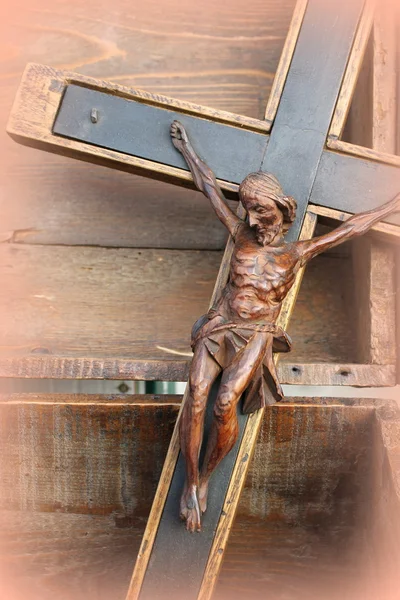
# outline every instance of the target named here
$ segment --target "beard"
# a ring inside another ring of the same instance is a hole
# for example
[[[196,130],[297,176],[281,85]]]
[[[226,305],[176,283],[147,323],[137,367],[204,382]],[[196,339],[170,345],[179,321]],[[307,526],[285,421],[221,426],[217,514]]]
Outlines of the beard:
[[[255,236],[257,241],[260,245],[265,246],[271,244],[276,237],[280,234],[281,230],[280,224],[275,226],[269,227],[264,229],[256,226],[255,229],[256,234]]]

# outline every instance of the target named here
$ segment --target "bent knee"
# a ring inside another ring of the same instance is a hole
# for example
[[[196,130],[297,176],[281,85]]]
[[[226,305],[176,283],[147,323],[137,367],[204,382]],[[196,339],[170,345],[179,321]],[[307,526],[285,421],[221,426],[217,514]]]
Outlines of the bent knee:
[[[207,401],[207,400],[211,385],[209,381],[205,380],[198,380],[194,379],[190,381],[189,386],[191,401],[193,406],[200,409],[204,407]]]
[[[238,395],[234,390],[226,389],[222,389],[219,393],[216,401],[214,409],[214,413],[215,417],[219,420],[226,420],[231,418],[232,413],[236,411],[236,406],[238,399]]]

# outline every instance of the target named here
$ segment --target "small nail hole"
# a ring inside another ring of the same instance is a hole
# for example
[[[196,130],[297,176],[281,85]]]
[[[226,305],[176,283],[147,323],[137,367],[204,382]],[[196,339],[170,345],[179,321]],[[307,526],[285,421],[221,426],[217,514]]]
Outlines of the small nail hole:
[[[123,382],[118,386],[118,390],[122,393],[127,393],[129,390],[129,386],[124,382]]]

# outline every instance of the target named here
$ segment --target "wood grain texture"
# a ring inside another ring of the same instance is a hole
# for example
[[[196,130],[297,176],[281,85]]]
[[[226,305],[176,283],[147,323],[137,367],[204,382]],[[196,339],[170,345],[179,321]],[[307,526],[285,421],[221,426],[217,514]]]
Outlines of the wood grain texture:
[[[111,378],[184,380],[190,358],[189,334],[193,322],[207,309],[221,258],[220,252],[87,248],[17,244],[2,244],[0,254],[4,284],[0,292],[2,317],[0,362],[2,376],[74,378]],[[351,263],[346,256],[327,254],[318,258],[309,266],[298,300],[297,315],[289,329],[294,341],[294,350],[287,358],[290,364],[298,362],[355,362],[354,337],[348,305],[352,287]]]
[[[2,572],[2,593],[13,600],[123,600],[128,583],[133,558],[139,545],[144,522],[137,519],[127,527],[116,527],[111,516],[31,513],[2,511],[0,517],[0,568]],[[245,596],[251,600],[286,600],[296,589],[296,599],[305,600],[315,595],[332,600],[351,600],[355,597],[372,600],[373,596],[368,595],[368,571],[359,567],[357,556],[359,534],[350,526],[334,523],[329,525],[324,535],[320,530],[304,527],[275,526],[255,519],[240,517],[235,523],[215,597],[216,600],[236,600]],[[177,600],[184,600],[183,596],[176,596]]]
[[[306,406],[278,404],[265,411],[255,449],[238,508],[238,514],[249,515],[268,522],[283,523],[293,526],[305,525],[324,528],[326,520],[352,520],[354,525],[359,524],[365,509],[364,485],[369,463],[370,438],[375,408],[366,405],[362,401],[355,407],[312,405]]]
[[[134,515],[146,517],[154,494],[176,418],[179,406],[175,404],[139,404],[119,399],[103,397],[101,402],[76,401],[63,397],[58,401],[57,395],[52,397],[53,402],[32,402],[23,397],[17,403],[1,402],[0,413],[2,448],[0,506],[8,509],[98,514],[114,514],[116,518]]]
[[[397,73],[398,51],[396,40],[400,31],[400,12],[395,4],[384,0],[378,7],[374,24],[374,48],[372,66],[373,70],[372,79],[372,105],[373,109],[372,126],[372,147],[379,152],[399,154],[399,150],[396,139],[398,126],[400,122],[398,108],[399,104],[398,95],[400,80]],[[394,295],[396,299],[396,326],[395,337],[397,337],[397,383],[399,378],[399,365],[400,358],[399,349],[399,306],[398,273],[396,273]],[[399,258],[396,254],[394,269],[398,271]]]
[[[372,148],[388,154],[396,154],[396,134],[398,123],[398,114],[397,81],[398,77],[397,68],[398,55],[397,54],[396,39],[400,32],[400,22],[398,8],[394,3],[387,0],[383,0],[379,5],[375,15],[373,36],[374,38],[372,101],[374,106],[372,129]]]
[[[130,521],[129,527],[118,524],[112,516],[87,515],[51,513],[36,513],[20,511],[2,510],[0,514],[0,567],[2,576],[1,593],[10,600],[115,600],[123,600],[132,565],[132,561],[139,544],[145,520]]]
[[[88,246],[186,249],[188,248],[210,250],[223,249],[227,238],[226,230],[215,216],[212,208],[198,192],[154,180],[150,185],[149,180],[99,166],[92,166],[76,161],[64,160],[54,155],[51,160],[46,158],[32,170],[27,165],[18,176],[8,178],[3,189],[1,241],[11,240],[17,243]],[[49,172],[47,177],[56,179],[58,189],[56,196],[52,191],[52,184],[44,181],[46,168]],[[7,198],[16,198],[18,202],[8,202]]]
[[[348,111],[348,115],[339,141],[349,142],[362,147],[372,148],[372,133],[373,107],[372,94],[373,62],[373,30],[371,30],[359,71],[358,76],[351,103]],[[330,136],[327,141],[328,147],[335,142],[335,136]]]
[[[393,190],[399,188],[400,176],[398,170],[400,159],[396,154],[395,134],[396,124],[395,96],[396,92],[396,78],[394,66],[396,59],[395,37],[400,28],[400,22],[396,14],[395,4],[384,1],[376,4],[374,11],[374,24],[362,65],[359,65],[360,72],[343,140],[339,139],[344,125],[345,114],[338,103],[327,146],[331,150],[374,162],[369,167],[365,161],[360,161],[353,172],[353,181],[357,181],[357,191],[346,187],[344,175],[340,193],[348,199],[358,193],[365,197],[365,206],[369,205],[373,195],[377,196],[384,191],[387,185]],[[331,166],[331,172],[333,177],[323,191],[317,188],[319,194],[327,193],[337,197],[333,189],[328,190],[329,184],[341,178],[340,172]],[[368,28],[364,26],[364,46],[367,42]],[[390,165],[397,168],[391,172],[385,165]],[[326,172],[323,164],[321,174],[323,178]],[[386,194],[390,197],[391,192],[388,188]],[[356,163],[351,160],[351,166],[355,167]],[[346,93],[345,84],[341,92]],[[335,208],[346,208],[339,204]],[[395,217],[391,222],[399,222]],[[380,170],[385,168],[385,174]]]
[[[295,5],[290,25],[280,59],[269,97],[264,119],[271,127],[274,121],[283,89],[293,56],[294,51],[300,31],[307,5],[307,0],[298,0]]]
[[[369,38],[374,16],[374,0],[367,0],[365,7],[359,23],[357,33],[354,40],[352,52],[347,65],[339,95],[331,123],[328,135],[328,140],[340,138],[345,125],[352,98],[355,90],[357,80],[361,69]]]
[[[0,356],[0,372],[3,377],[28,377],[80,379],[154,379],[182,381],[187,377],[191,354],[188,337],[192,323],[207,307],[220,259],[219,253],[88,248],[87,249],[5,244],[1,250],[5,285],[2,294],[2,328],[2,348]],[[345,255],[328,255],[319,257],[309,265],[299,294],[295,316],[289,328],[294,342],[293,352],[286,356],[278,368],[283,383],[310,383],[315,375],[328,384],[392,385],[392,368],[369,368],[353,364],[359,359],[355,343],[356,336],[350,308],[353,291],[353,278],[350,259]],[[154,287],[154,273],[157,273],[157,291],[148,302],[148,291]],[[170,319],[175,319],[174,335],[171,339]],[[103,321],[102,337],[99,341],[98,321]],[[176,307],[176,290],[180,290],[179,311]],[[169,305],[169,320],[165,319],[163,309]],[[106,298],[98,291],[102,289],[108,289]],[[383,296],[380,302],[388,303],[391,299]],[[152,310],[153,320],[145,318]],[[341,376],[340,371],[346,371],[349,375]],[[191,284],[193,276],[197,287]]]
[[[351,51],[359,20],[363,13],[363,3],[355,1],[347,2],[338,12],[336,3],[326,2],[320,3],[308,2],[298,41],[296,45],[289,71],[261,169],[272,173],[277,177],[286,193],[296,198],[297,204],[296,218],[287,235],[287,240],[292,241],[298,238],[317,172],[337,99],[340,92],[342,80]]]
[[[340,140],[333,140],[327,140],[327,147],[340,152],[371,160],[398,167],[400,166],[400,157],[392,154],[377,150],[363,147],[347,142]]]
[[[0,248],[4,287],[1,292],[4,315],[1,321],[3,357],[47,355],[65,358],[134,359],[188,359],[191,325],[199,315],[206,311],[221,257],[219,252],[209,252],[166,250],[146,250],[4,244]]]
[[[0,443],[3,449],[0,459],[0,507],[4,509],[101,515],[112,515],[116,522],[126,518],[147,516],[151,505],[182,397],[114,396],[71,394],[12,394],[0,396]],[[334,489],[342,467],[355,450],[361,451],[366,442],[366,430],[374,404],[362,401],[356,407],[341,405],[342,399],[305,399],[289,399],[266,412],[239,510],[241,514],[272,520],[274,514],[287,524],[294,522],[303,524],[308,512],[304,497],[295,493],[296,487],[306,490],[315,483],[313,472],[318,472],[320,478],[326,477],[325,484],[318,484],[317,489]],[[282,494],[300,504],[295,512],[279,505]],[[321,496],[318,507],[321,514],[332,509],[326,504],[326,496]],[[307,463],[297,458],[288,465],[289,455],[304,456],[306,446],[308,450]],[[337,452],[332,456],[331,447],[336,442]],[[269,467],[265,474],[266,460]],[[281,474],[286,470],[286,479]]]
[[[396,334],[393,325],[396,319],[395,302],[395,260],[396,256],[394,248],[371,240],[368,235],[355,241],[353,248],[354,271],[357,275],[357,284],[354,288],[355,294],[354,300],[355,304],[354,316],[357,322],[357,333],[358,357],[361,362],[383,365],[396,365]]]
[[[297,385],[315,385],[317,381],[319,385],[351,385],[359,387],[379,387],[392,386],[396,384],[396,364],[381,365],[377,364],[337,363],[299,363],[287,362],[281,361],[278,366],[278,374],[282,383]]]
[[[49,404],[55,405],[76,404],[83,404],[92,406],[105,405],[112,407],[145,405],[155,408],[159,406],[179,406],[182,400],[182,396],[178,394],[126,394],[117,394],[73,393],[32,393],[0,393],[0,403],[10,405]]]
[[[86,3],[73,2],[69,4],[40,0],[26,3],[20,11],[18,2],[9,6],[1,22],[0,48],[3,59],[0,69],[2,92],[0,100],[0,123],[4,129],[21,76],[27,62],[39,62],[92,77],[102,78],[123,85],[218,109],[262,119],[295,1],[256,3],[250,7],[242,0],[221,7],[209,0],[198,6],[173,0],[165,0],[161,12],[158,3],[134,4],[121,0],[100,9],[92,0]],[[3,135],[1,142],[4,170],[2,178],[2,232],[16,232],[20,239],[25,235],[35,243],[55,243],[62,238],[62,243],[147,247],[151,237],[156,247],[223,248],[225,237],[209,208],[194,192],[183,193],[172,186],[82,163],[20,147]],[[154,227],[149,226],[152,214]]]
[[[396,131],[398,127],[397,103],[396,99],[398,79],[396,71],[396,63],[398,52],[397,41],[400,30],[400,16],[397,4],[388,0],[384,0],[369,7],[369,23],[360,24],[364,31],[363,44],[367,46],[363,58],[358,50],[356,54],[363,62],[358,66],[359,71],[357,83],[345,129],[342,136],[345,114],[341,107],[340,98],[337,106],[332,124],[328,141],[328,147],[341,151],[347,151],[376,160],[381,160],[399,166],[396,144]],[[373,8],[373,25],[369,40],[367,36],[372,14]],[[345,78],[341,96],[348,92]],[[343,141],[357,145],[352,148],[341,142],[341,136]],[[354,70],[350,61],[348,71]]]
[[[392,522],[387,513],[387,495],[381,496],[382,486],[390,493],[390,503],[396,497],[389,485],[392,475],[386,458],[383,471],[381,461],[389,451],[394,458],[398,442],[394,406],[373,400],[298,398],[295,404],[276,405],[265,411],[260,433],[242,497],[238,515],[233,526],[215,596],[217,600],[224,600],[246,596],[252,599],[284,600],[296,588],[296,598],[324,597],[330,600],[361,598],[370,600],[388,589],[387,570],[381,571],[376,566],[394,565],[399,545],[394,530],[388,539]],[[133,562],[145,524],[145,518],[121,509],[105,515],[66,513],[60,505],[54,513],[2,510],[0,519],[2,592],[14,600],[51,600],[55,597],[65,600],[122,600],[126,591]],[[53,429],[57,423],[51,420],[49,402],[42,403],[48,413],[40,413],[42,406],[25,394],[13,405],[10,397],[1,399],[0,414],[15,412],[35,430]],[[101,418],[104,439],[115,439],[107,425],[118,422],[121,406],[114,406],[112,398],[93,398],[90,419],[94,424]],[[121,471],[132,462],[129,452],[120,449],[132,443],[132,432],[125,428],[118,444],[110,445],[107,456],[113,465],[118,457]],[[67,431],[72,423],[86,423],[87,405],[64,397],[54,397],[56,410],[64,399],[71,412],[66,417]],[[87,437],[84,426],[69,429],[78,453],[85,457],[90,456],[97,437]],[[25,439],[25,452],[37,457],[32,464],[38,483],[44,472],[37,436]],[[82,466],[77,462],[66,479],[65,493],[76,494],[77,482]],[[158,422],[157,411],[162,411],[164,418],[177,406],[165,405],[148,414],[147,421],[154,428]],[[104,496],[115,493],[108,482],[116,477],[110,468],[104,472]],[[136,451],[149,449],[146,437],[140,436]],[[151,490],[149,485],[143,489],[142,502],[151,502]],[[126,415],[138,409],[124,397]],[[365,539],[365,524],[368,517],[371,525],[367,546]],[[386,547],[382,545],[383,538],[375,536],[384,526]],[[369,494],[373,480],[378,505]],[[55,448],[67,443],[63,438],[55,437]],[[32,407],[43,419],[32,420]],[[59,477],[59,472],[53,469],[53,477]],[[149,478],[144,469],[140,476]],[[92,501],[99,501],[99,491]],[[94,407],[100,401],[97,414]]]

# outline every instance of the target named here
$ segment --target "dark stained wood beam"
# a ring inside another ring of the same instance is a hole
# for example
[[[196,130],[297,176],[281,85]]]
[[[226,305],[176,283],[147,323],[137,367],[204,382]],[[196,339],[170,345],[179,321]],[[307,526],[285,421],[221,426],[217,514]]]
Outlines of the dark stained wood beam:
[[[324,135],[312,137],[318,128],[315,115],[322,121],[321,110],[310,104],[308,126],[294,111],[298,104],[287,106],[295,127],[285,124],[286,117],[278,116],[271,138],[267,134],[269,127],[262,121],[132,90],[106,82],[101,82],[76,74],[62,72],[51,68],[32,64],[27,67],[7,128],[8,132],[16,141],[30,146],[193,188],[190,174],[180,154],[175,151],[169,139],[169,124],[178,117],[192,134],[198,151],[214,170],[221,185],[229,197],[237,199],[236,189],[245,175],[259,168],[262,160],[262,169],[274,172],[283,183],[285,192],[294,196],[301,203],[302,195],[312,186],[310,202],[317,205],[351,213],[374,208],[397,193],[400,183],[400,158],[332,139],[328,140],[329,149],[324,150],[314,169],[315,183],[311,170],[306,188],[300,189],[298,176],[285,178],[283,166],[293,161],[291,173],[303,171],[302,161],[311,156],[311,139],[318,140],[315,151],[318,158],[325,142]],[[310,68],[310,74],[300,73],[300,80],[311,85],[312,67],[312,47],[306,50],[311,54],[298,58]],[[274,134],[279,128],[279,118],[283,129],[291,142],[285,151],[280,149],[284,136]],[[298,218],[289,235],[294,236],[305,213],[299,211]],[[393,215],[387,222],[400,225],[400,215]],[[90,116],[92,108],[97,109],[98,121],[93,123]],[[325,113],[329,119],[335,107],[333,101]],[[276,154],[277,158],[273,162],[267,157]],[[326,81],[319,81],[314,84],[326,85]],[[268,143],[270,150],[263,159]]]
[[[248,172],[259,168],[267,143],[270,126],[264,121],[168,98],[104,81],[96,80],[79,74],[60,71],[44,65],[31,64],[26,67],[7,127],[8,134],[18,142],[28,146],[101,165],[193,188],[192,178],[183,160],[173,147],[169,137],[169,126],[174,119],[179,118],[193,134],[199,149],[216,173],[222,187],[229,192],[236,192],[238,184]],[[92,108],[97,112],[97,120],[92,121]]]
[[[102,148],[183,170],[188,172],[188,168],[181,154],[177,152],[171,142],[170,127],[173,120],[179,120],[190,131],[191,139],[195,140],[197,150],[219,180],[239,184],[248,173],[258,169],[262,157],[265,151],[268,138],[265,134],[251,130],[246,127],[246,120],[228,126],[221,122],[201,117],[203,111],[195,115],[167,108],[160,102],[156,104],[149,104],[72,84],[66,87],[52,130],[54,135],[93,145],[97,150]]]
[[[337,2],[308,2],[299,38],[296,45],[268,145],[267,151],[261,166],[262,170],[273,173],[281,183],[285,193],[296,198],[298,209],[296,219],[286,238],[291,241],[297,239],[305,213],[310,194],[318,169],[320,159],[341,87],[343,76],[361,15],[363,3],[349,2],[342,16],[338,16]]]
[[[396,195],[400,187],[400,159],[398,167],[394,164],[388,164],[379,160],[370,160],[366,157],[359,157],[352,154],[345,154],[326,149],[322,154],[321,159],[310,199],[312,204],[350,213],[373,209]],[[396,214],[387,219],[389,223],[400,224],[400,215]]]

